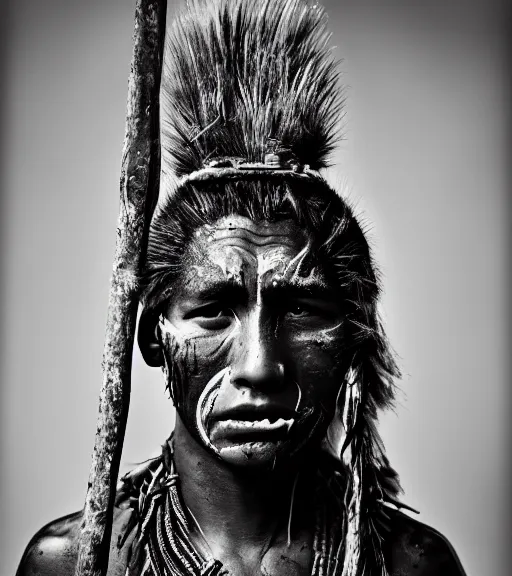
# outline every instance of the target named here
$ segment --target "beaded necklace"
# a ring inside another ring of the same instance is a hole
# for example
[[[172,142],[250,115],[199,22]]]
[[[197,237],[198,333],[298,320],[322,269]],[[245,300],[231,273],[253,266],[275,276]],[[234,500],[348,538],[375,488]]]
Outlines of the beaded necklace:
[[[166,453],[164,448],[164,456],[156,462],[158,466],[149,468],[149,476],[141,488],[137,504],[139,523],[138,535],[134,547],[136,560],[127,571],[127,576],[138,574],[142,576],[232,576],[219,560],[215,559],[207,552],[199,552],[191,541],[190,533],[194,529],[193,518],[182,499],[179,488],[179,477],[175,469],[171,450]],[[341,483],[329,481],[319,471],[314,492],[315,504],[315,522],[311,576],[341,576],[343,567],[344,543],[346,524],[343,503],[346,497],[341,487]]]

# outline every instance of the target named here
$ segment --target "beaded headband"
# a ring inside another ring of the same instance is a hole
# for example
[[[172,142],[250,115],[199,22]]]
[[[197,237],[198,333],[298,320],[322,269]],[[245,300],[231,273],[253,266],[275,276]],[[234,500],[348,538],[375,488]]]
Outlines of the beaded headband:
[[[201,182],[220,179],[225,181],[250,180],[256,180],[262,178],[276,181],[293,179],[300,180],[325,181],[317,170],[313,170],[307,165],[303,165],[290,161],[283,161],[279,154],[270,153],[265,155],[264,162],[249,162],[243,159],[225,157],[212,160],[203,168],[195,171],[182,177],[178,182],[179,186],[189,183]]]

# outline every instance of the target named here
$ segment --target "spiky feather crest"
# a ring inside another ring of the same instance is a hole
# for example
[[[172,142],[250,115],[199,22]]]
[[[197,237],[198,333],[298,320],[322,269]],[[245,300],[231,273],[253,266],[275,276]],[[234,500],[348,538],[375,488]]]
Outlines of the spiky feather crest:
[[[313,170],[325,167],[338,135],[343,95],[339,85],[337,65],[330,47],[325,12],[320,6],[299,0],[188,0],[186,12],[175,20],[168,33],[161,91],[161,118],[163,169],[181,177],[201,168],[212,158],[234,157],[253,162],[263,162],[265,153],[276,148],[285,152],[300,165],[309,165]]]

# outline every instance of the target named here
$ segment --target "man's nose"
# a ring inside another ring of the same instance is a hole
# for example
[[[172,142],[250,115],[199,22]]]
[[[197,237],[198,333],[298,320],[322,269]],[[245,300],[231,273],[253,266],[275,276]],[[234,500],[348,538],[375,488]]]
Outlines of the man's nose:
[[[231,380],[235,385],[269,393],[281,391],[284,386],[284,367],[280,343],[269,321],[262,319],[260,314],[255,313],[242,323],[240,332],[233,348],[233,356],[231,366]]]

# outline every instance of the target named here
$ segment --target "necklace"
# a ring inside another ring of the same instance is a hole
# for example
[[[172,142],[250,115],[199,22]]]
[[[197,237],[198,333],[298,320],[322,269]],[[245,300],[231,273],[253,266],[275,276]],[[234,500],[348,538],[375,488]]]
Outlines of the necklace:
[[[139,544],[144,547],[145,557],[144,566],[139,576],[232,576],[219,560],[214,558],[205,535],[196,518],[183,501],[179,489],[179,478],[171,458],[168,466],[160,465],[153,475],[149,488],[139,506]],[[339,514],[334,514],[333,505],[324,486],[320,485],[315,489],[315,522],[311,576],[341,576],[341,564],[338,560],[343,553],[343,523],[338,520]],[[190,535],[195,526],[209,553],[203,554],[194,545]],[[288,543],[291,544],[291,524],[297,478],[292,489],[288,522]],[[261,560],[270,551],[279,523],[261,549]]]

